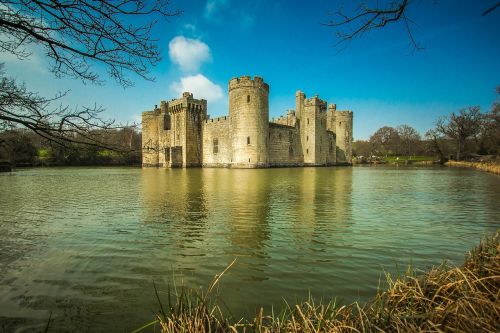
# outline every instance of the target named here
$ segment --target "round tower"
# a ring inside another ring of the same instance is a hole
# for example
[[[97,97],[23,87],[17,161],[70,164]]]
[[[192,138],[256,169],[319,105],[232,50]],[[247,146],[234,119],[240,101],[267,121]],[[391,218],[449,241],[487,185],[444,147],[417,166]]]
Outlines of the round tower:
[[[269,122],[269,108],[268,104],[269,86],[261,77],[255,76],[253,80],[250,76],[243,76],[238,78],[234,78],[229,81],[229,108],[232,157],[231,164],[235,167],[266,167],[268,164],[268,144]]]
[[[336,139],[337,153],[336,151],[337,159],[337,164],[352,164],[352,153],[353,131],[353,115],[352,111],[335,111],[336,132]]]

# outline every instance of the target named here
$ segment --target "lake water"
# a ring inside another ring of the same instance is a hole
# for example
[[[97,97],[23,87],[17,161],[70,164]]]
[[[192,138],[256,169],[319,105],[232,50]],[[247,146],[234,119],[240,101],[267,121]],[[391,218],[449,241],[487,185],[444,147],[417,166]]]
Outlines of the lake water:
[[[367,299],[374,294],[384,272],[403,272],[408,264],[424,269],[447,260],[457,264],[462,263],[466,251],[477,243],[482,235],[500,228],[500,176],[465,169],[393,167],[338,167],[242,170],[218,169],[53,168],[21,170],[10,174],[0,174],[0,331],[30,332],[42,330],[52,312],[51,332],[70,331],[86,332],[129,331],[151,321],[158,308],[153,286],[154,280],[165,302],[167,286],[206,287],[214,276],[236,258],[236,263],[221,280],[220,291],[223,301],[235,315],[254,314],[258,305],[282,307],[284,298],[288,301],[312,297],[348,302]]]

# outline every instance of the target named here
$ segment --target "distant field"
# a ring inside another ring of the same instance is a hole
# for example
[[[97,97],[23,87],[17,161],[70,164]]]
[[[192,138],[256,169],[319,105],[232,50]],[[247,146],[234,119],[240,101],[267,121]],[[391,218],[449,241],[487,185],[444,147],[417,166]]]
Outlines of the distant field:
[[[386,157],[385,156],[384,161],[388,163],[404,163],[408,160],[409,161],[417,162],[426,161],[433,161],[435,158],[431,156],[397,156],[399,157],[393,156],[389,156],[391,157]]]

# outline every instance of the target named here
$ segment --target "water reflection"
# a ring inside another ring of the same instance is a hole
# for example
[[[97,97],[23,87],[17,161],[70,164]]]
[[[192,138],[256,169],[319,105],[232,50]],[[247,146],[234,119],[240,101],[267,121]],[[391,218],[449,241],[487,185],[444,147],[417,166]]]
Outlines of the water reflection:
[[[236,257],[237,262],[222,280],[222,298],[236,315],[253,313],[258,306],[281,305],[283,297],[291,302],[309,295],[325,298],[335,297],[348,301],[369,298],[377,287],[382,269],[393,272],[411,262],[421,269],[445,259],[460,262],[466,249],[476,243],[482,234],[499,228],[500,177],[475,171],[440,168],[361,168],[303,168],[252,170],[206,169],[39,169],[20,172],[7,177],[0,176],[0,192],[0,329],[11,331],[33,324],[43,328],[49,312],[53,312],[54,330],[128,331],[150,321],[152,312],[156,307],[152,280],[162,289],[173,279],[194,288],[205,286]]]

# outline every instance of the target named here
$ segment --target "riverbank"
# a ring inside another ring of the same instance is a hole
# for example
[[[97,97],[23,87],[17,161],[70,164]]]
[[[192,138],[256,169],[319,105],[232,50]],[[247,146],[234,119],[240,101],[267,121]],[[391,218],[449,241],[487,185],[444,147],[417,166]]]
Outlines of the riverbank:
[[[370,164],[377,165],[381,164],[396,165],[412,165],[419,166],[417,165],[426,166],[440,163],[437,161],[431,156],[395,156],[375,157],[377,156],[369,157],[353,157],[353,164]]]
[[[449,161],[444,164],[450,167],[461,167],[472,168],[500,175],[500,163],[496,162],[476,162],[456,161]]]
[[[500,276],[500,232],[493,236],[485,239],[474,249],[468,252],[464,265],[457,267],[449,267],[444,264],[418,276],[409,271],[405,276],[394,279],[387,274],[388,289],[380,292],[370,301],[363,305],[355,303],[345,306],[339,306],[333,301],[326,303],[316,303],[312,298],[298,305],[287,304],[284,310],[279,313],[264,313],[261,309],[252,320],[241,319],[236,321],[225,316],[223,309],[217,305],[214,291],[220,279],[232,264],[221,274],[216,276],[205,293],[199,294],[181,291],[176,304],[170,303],[164,307],[157,292],[161,310],[155,321],[145,326],[160,325],[161,332],[242,332],[246,331],[259,332],[371,332],[380,331],[411,332],[424,331],[431,332],[454,331],[466,331],[497,332],[500,327],[500,302],[499,298]]]

